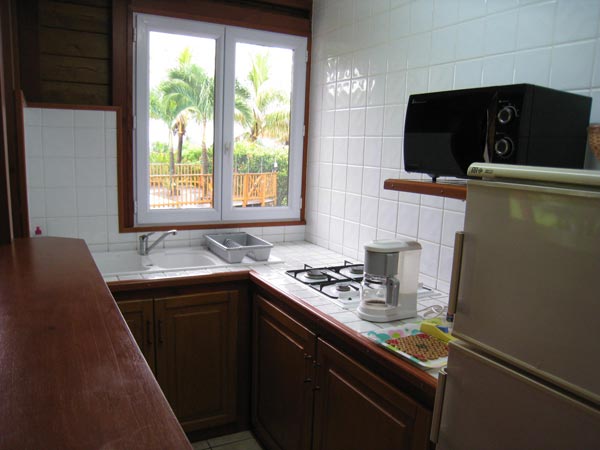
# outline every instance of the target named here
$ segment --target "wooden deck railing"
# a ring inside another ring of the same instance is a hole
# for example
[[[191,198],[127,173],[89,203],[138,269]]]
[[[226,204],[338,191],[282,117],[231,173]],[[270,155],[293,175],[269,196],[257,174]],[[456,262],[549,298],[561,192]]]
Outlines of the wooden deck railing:
[[[174,208],[211,207],[213,203],[213,174],[201,174],[201,164],[175,164],[174,174],[169,174],[169,163],[151,163],[150,168],[150,208]],[[275,206],[277,202],[277,172],[267,173],[234,173],[233,180],[233,200],[234,206]]]

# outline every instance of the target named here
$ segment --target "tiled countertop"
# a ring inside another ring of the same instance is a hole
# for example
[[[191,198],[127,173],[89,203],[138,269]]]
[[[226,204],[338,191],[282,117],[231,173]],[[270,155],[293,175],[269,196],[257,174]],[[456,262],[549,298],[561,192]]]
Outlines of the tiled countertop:
[[[445,318],[448,299],[447,294],[434,291],[429,295],[419,299],[417,308],[418,317],[399,321],[384,323],[374,323],[363,320],[351,309],[345,309],[337,305],[324,295],[294,279],[285,273],[288,270],[301,269],[305,263],[315,267],[339,265],[345,261],[358,262],[332,251],[304,241],[296,241],[276,244],[272,249],[270,262],[266,263],[257,262],[252,264],[233,264],[216,267],[173,271],[157,272],[134,275],[104,277],[106,282],[146,279],[160,279],[187,276],[194,276],[250,269],[260,274],[262,278],[278,289],[296,297],[325,313],[356,332],[375,331],[409,322],[413,322],[428,318],[440,317]],[[437,370],[429,370],[432,376],[437,377]]]

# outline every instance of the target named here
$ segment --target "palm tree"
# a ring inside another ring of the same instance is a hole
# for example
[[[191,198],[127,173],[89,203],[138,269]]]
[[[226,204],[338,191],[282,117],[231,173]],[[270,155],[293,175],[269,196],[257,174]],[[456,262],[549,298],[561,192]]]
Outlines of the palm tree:
[[[187,131],[188,118],[187,111],[184,111],[178,115],[174,124],[172,130],[173,135],[177,135],[178,139],[177,152],[177,163],[181,164],[182,160],[183,144],[183,140],[185,135]]]
[[[258,54],[253,58],[251,68],[247,76],[249,97],[248,102],[252,114],[236,117],[237,121],[248,129],[248,139],[253,142],[262,137],[268,137],[289,144],[289,129],[290,111],[289,96],[283,92],[269,88],[267,84],[270,67],[268,54]]]
[[[150,105],[149,112],[151,118],[160,120],[166,124],[168,128],[169,171],[171,177],[174,173],[174,167],[175,161],[173,141],[173,134],[178,134],[178,162],[181,162],[181,150],[184,136],[186,132],[187,120],[186,109],[185,105],[177,102],[175,98],[170,98],[165,94],[162,82],[157,88],[153,89],[150,93]]]
[[[214,117],[214,83],[213,78],[206,74],[205,70],[197,65],[192,63],[191,59],[192,55],[190,50],[186,47],[179,57],[179,62],[177,67],[173,68],[168,71],[168,79],[163,82],[162,89],[166,97],[174,101],[188,111],[190,115],[202,128],[201,148],[202,152],[201,156],[202,172],[207,174],[208,170],[208,157],[206,141],[206,131],[207,123]]]

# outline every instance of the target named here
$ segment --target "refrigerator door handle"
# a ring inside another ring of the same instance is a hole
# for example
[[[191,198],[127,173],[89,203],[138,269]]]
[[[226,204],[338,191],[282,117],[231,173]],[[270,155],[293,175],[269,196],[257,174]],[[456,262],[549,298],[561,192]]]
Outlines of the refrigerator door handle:
[[[446,369],[441,369],[438,376],[438,382],[437,386],[433,412],[432,418],[432,422],[430,434],[430,440],[436,445],[438,441],[441,422],[444,399],[447,374]]]
[[[460,281],[460,275],[462,260],[464,236],[464,231],[458,231],[455,235],[451,280],[449,293],[448,314],[449,317],[453,318],[456,312],[458,297],[458,293]]]

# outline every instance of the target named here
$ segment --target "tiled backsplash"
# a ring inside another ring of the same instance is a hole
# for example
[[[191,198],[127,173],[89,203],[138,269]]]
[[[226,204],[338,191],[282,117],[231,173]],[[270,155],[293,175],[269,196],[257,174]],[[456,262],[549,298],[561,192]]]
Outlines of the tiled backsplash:
[[[307,240],[352,257],[361,257],[364,243],[370,239],[399,237],[417,239],[423,247],[420,279],[447,293],[449,284],[454,232],[463,228],[465,202],[383,190],[383,181],[388,178],[422,178],[403,171],[402,142],[406,102],[409,94],[481,86],[526,82],[593,96],[591,122],[600,122],[600,1],[591,0],[314,0],[307,198]],[[600,169],[600,163],[588,152],[585,167]]]
[[[53,109],[25,108],[25,138],[28,194],[31,236],[35,236],[35,231],[38,226],[43,235],[83,238],[93,251],[136,249],[138,233],[118,233],[116,126],[116,111]],[[305,226],[274,227],[218,230],[218,232],[237,231],[246,231],[272,242],[304,240]],[[179,231],[179,233],[163,241],[164,246],[204,245],[204,235],[217,230]]]

